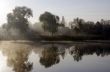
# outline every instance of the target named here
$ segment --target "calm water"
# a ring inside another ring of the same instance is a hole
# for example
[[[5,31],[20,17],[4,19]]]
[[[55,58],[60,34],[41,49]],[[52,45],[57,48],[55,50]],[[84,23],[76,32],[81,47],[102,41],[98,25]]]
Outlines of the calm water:
[[[0,44],[0,72],[110,72],[110,45],[108,44],[103,44],[97,43],[98,44],[92,43],[86,44],[88,43],[82,43],[78,44],[74,43],[68,44],[70,43],[61,44],[55,43],[57,44],[51,43],[36,43],[24,41],[1,41]]]

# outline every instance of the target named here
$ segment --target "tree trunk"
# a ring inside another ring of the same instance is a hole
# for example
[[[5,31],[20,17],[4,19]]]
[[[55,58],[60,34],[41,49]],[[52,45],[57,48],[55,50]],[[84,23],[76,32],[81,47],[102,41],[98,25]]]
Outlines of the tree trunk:
[[[54,35],[53,31],[51,34],[52,38]]]

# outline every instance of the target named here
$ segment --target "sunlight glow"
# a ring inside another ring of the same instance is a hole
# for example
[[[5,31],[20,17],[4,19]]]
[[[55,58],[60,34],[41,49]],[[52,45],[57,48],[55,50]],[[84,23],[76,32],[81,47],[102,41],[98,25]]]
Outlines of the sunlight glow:
[[[10,70],[11,70],[8,66],[7,68],[7,63],[6,62],[7,58],[3,56],[1,50],[0,52],[0,72],[6,72]]]
[[[9,6],[9,1],[11,0],[0,0],[0,25],[5,22],[6,22],[6,16],[10,9]]]
[[[4,14],[3,13],[7,12],[4,10],[6,10],[8,6],[6,0],[0,0],[0,16]]]
[[[79,17],[84,19],[88,21],[88,20],[91,21],[97,21],[101,19],[110,19],[110,8],[109,10],[110,4],[109,5],[110,1],[110,0],[81,0],[83,1],[79,0],[68,0],[70,1],[66,0],[0,0],[0,26],[4,23],[8,22],[7,21],[6,19],[7,19],[6,17],[8,13],[12,11],[16,6],[27,6],[27,7],[32,9],[33,13],[33,19],[31,21],[32,23],[36,23],[35,22],[40,20],[38,19],[40,14],[46,11],[52,12],[52,13],[57,15],[61,17],[64,16],[65,16],[65,21],[66,19],[68,23],[69,21],[73,20],[73,18]]]

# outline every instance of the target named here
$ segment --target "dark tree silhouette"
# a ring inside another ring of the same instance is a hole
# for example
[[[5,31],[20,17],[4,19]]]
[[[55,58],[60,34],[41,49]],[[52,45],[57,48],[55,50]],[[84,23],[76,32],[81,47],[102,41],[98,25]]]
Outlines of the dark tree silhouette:
[[[31,9],[24,6],[22,7],[15,7],[15,8],[11,14],[10,12],[7,16],[7,20],[8,24],[7,22],[9,30],[10,28],[14,28],[18,29],[22,32],[26,32],[27,31],[29,22],[28,23],[28,18],[32,16],[33,14],[32,15],[32,10]]]
[[[43,24],[42,26],[44,30],[50,32],[53,37],[53,35],[56,31],[57,33],[58,27],[59,23],[58,25],[59,19],[59,17],[55,15],[53,15],[53,14],[49,12],[44,12],[46,13],[41,14],[39,18],[40,21],[44,23]]]

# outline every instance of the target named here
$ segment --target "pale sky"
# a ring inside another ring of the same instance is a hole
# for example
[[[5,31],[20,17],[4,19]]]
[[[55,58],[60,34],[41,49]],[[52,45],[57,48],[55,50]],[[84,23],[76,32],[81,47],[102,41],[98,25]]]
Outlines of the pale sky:
[[[6,15],[10,12],[16,7],[14,6],[27,6],[27,7],[32,9],[33,13],[33,15],[34,17],[29,20],[33,23],[36,22],[38,22],[39,15],[46,11],[48,11],[56,15],[61,16],[59,17],[65,16],[65,19],[68,21],[72,21],[74,17],[75,18],[77,17],[85,19],[87,22],[87,20],[91,21],[95,21],[99,20],[103,18],[104,19],[109,19],[110,21],[110,0],[0,0],[0,25],[6,22]]]

